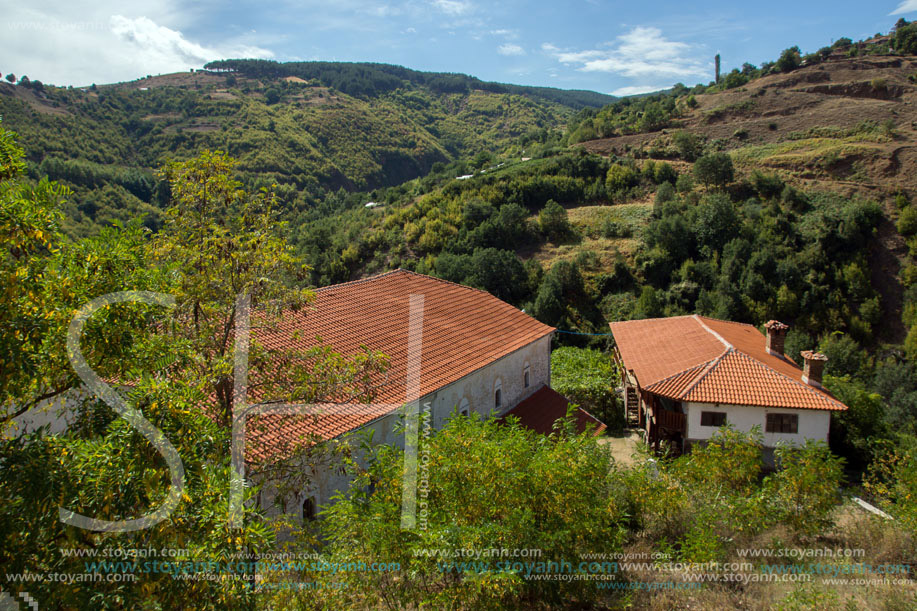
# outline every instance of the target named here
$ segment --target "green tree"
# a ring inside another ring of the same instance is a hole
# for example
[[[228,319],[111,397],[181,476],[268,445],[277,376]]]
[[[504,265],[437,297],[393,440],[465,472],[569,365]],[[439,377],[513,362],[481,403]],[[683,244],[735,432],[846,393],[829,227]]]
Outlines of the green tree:
[[[798,46],[794,46],[783,51],[780,56],[775,65],[778,70],[782,72],[789,72],[798,68],[801,64],[801,53]]]
[[[280,101],[281,97],[281,92],[277,88],[271,87],[265,91],[265,100],[267,104],[271,105],[275,104]]]
[[[473,285],[482,288],[495,296],[508,302],[517,303],[529,294],[528,276],[521,261],[514,252],[492,248],[476,248],[470,259],[471,268],[468,278]]]
[[[892,38],[892,43],[894,48],[898,53],[906,55],[913,55],[917,54],[917,22],[902,26],[896,29]]]
[[[712,185],[723,188],[734,179],[734,168],[732,160],[729,154],[724,152],[719,152],[705,155],[697,160],[694,166],[693,172],[696,179],[704,183],[705,187]]]
[[[668,114],[659,103],[654,102],[647,105],[638,123],[638,130],[642,132],[648,132],[657,131],[667,126],[670,118],[669,112]]]
[[[6,80],[11,83],[15,83],[16,81],[16,77],[14,73],[10,73],[5,76]]]
[[[552,240],[562,240],[571,234],[572,228],[569,222],[566,209],[553,200],[549,200],[538,216],[539,226],[543,234]]]
[[[232,161],[220,154],[204,153],[200,158],[166,168],[174,197],[163,232],[152,240],[137,226],[103,232],[98,238],[72,243],[57,239],[53,246],[10,251],[5,262],[14,276],[34,277],[24,293],[4,292],[2,312],[23,320],[51,321],[33,331],[40,340],[27,345],[15,372],[26,379],[30,362],[43,365],[37,381],[56,390],[55,381],[73,382],[65,347],[66,329],[75,309],[97,295],[127,289],[146,289],[173,294],[177,304],[173,311],[137,304],[110,306],[92,316],[80,346],[99,375],[126,382],[128,399],[167,438],[184,461],[184,490],[169,518],[149,528],[127,533],[92,532],[67,526],[58,519],[58,505],[107,521],[131,518],[163,503],[174,475],[151,446],[124,418],[113,418],[110,408],[89,398],[74,407],[75,422],[64,435],[49,437],[41,431],[4,440],[0,446],[0,562],[11,570],[85,572],[81,558],[61,555],[59,547],[176,548],[187,550],[186,560],[204,562],[265,551],[272,544],[272,532],[254,501],[258,488],[245,487],[241,529],[230,527],[227,500],[232,478],[226,385],[231,388],[235,373],[229,348],[234,338],[234,310],[238,293],[248,294],[254,302],[256,325],[268,329],[278,313],[306,303],[309,295],[294,275],[303,270],[277,231],[272,195],[266,191],[250,197],[229,175]],[[253,371],[265,393],[258,398],[315,401],[342,392],[361,401],[370,378],[385,365],[376,354],[337,355],[323,345],[305,351],[264,349],[255,337],[250,356]],[[75,584],[65,587],[28,586],[44,607],[96,607],[99,600],[117,600],[126,607],[154,604],[161,608],[183,607],[191,597],[199,608],[235,608],[252,606],[254,597],[243,580],[179,582],[166,573],[148,574],[133,584]],[[18,244],[23,247],[53,231],[54,203],[30,200],[22,185],[2,185],[3,224],[29,228]],[[42,387],[20,384],[11,376],[4,396],[14,405],[35,400]],[[309,438],[285,440],[278,450],[308,460],[320,452]],[[287,485],[306,482],[310,469],[288,469],[281,481]],[[22,157],[13,148],[3,147],[7,161]],[[256,433],[260,423],[252,422],[249,430]]]
[[[725,244],[734,239],[740,226],[740,219],[734,205],[726,195],[719,193],[705,195],[695,211],[692,225],[698,248],[706,247],[714,251],[722,249]]]
[[[700,136],[686,131],[679,131],[673,137],[673,141],[683,159],[692,163],[703,154],[703,142]]]

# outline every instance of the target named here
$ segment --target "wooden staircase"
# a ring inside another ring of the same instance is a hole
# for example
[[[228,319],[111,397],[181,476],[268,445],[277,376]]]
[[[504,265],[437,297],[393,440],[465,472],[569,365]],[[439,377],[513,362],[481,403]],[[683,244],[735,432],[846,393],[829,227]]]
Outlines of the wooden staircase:
[[[627,424],[630,426],[639,426],[639,398],[635,388],[629,386],[625,386],[625,409]]]

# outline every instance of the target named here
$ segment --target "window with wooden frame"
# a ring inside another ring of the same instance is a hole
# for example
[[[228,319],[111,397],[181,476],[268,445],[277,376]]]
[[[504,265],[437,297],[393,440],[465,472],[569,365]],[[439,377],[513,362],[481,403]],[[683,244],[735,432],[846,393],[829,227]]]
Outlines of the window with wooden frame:
[[[726,414],[721,412],[701,411],[701,426],[710,427],[723,427],[726,423]]]
[[[781,433],[794,434],[798,432],[798,415],[785,413],[769,413],[766,417],[766,432],[771,433]]]

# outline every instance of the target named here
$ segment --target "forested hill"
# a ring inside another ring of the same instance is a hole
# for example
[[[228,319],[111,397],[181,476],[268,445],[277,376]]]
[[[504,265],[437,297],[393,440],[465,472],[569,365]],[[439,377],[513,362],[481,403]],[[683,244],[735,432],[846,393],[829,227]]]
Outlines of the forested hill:
[[[612,102],[615,97],[591,91],[526,86],[484,81],[468,75],[455,73],[422,72],[395,65],[363,62],[355,63],[331,62],[290,62],[282,63],[270,60],[246,59],[233,59],[211,62],[204,68],[213,71],[229,71],[254,79],[294,77],[308,80],[315,79],[325,86],[334,88],[350,95],[363,96],[373,96],[409,86],[422,86],[438,93],[468,93],[474,89],[494,93],[511,93],[558,104],[575,109],[604,106]]]
[[[462,162],[486,163],[494,153],[504,153],[526,139],[544,141],[550,133],[560,133],[578,108],[603,105],[614,98],[594,93],[487,83],[462,75],[424,73],[382,64],[308,63],[279,64],[274,62],[236,60],[211,64],[211,70],[151,76],[130,82],[77,88],[57,88],[20,75],[18,85],[0,83],[0,113],[6,128],[19,132],[34,179],[46,175],[75,190],[68,203],[67,230],[71,235],[86,235],[109,223],[144,216],[149,227],[158,227],[158,212],[168,195],[153,172],[169,159],[187,159],[206,149],[223,149],[239,160],[240,177],[251,189],[274,184],[286,207],[295,211],[309,210],[335,191],[362,192],[402,183],[450,163],[463,173]]]

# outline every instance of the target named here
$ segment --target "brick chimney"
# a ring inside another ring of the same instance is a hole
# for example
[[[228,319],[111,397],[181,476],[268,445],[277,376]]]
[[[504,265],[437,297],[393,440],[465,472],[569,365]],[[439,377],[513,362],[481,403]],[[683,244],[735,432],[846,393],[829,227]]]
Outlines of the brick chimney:
[[[817,388],[821,388],[822,376],[827,357],[823,354],[811,350],[801,352],[801,356],[805,359],[802,381]]]
[[[789,327],[787,325],[775,320],[771,320],[764,325],[767,333],[766,344],[766,351],[772,355],[779,357],[784,357],[784,345],[787,332]]]

